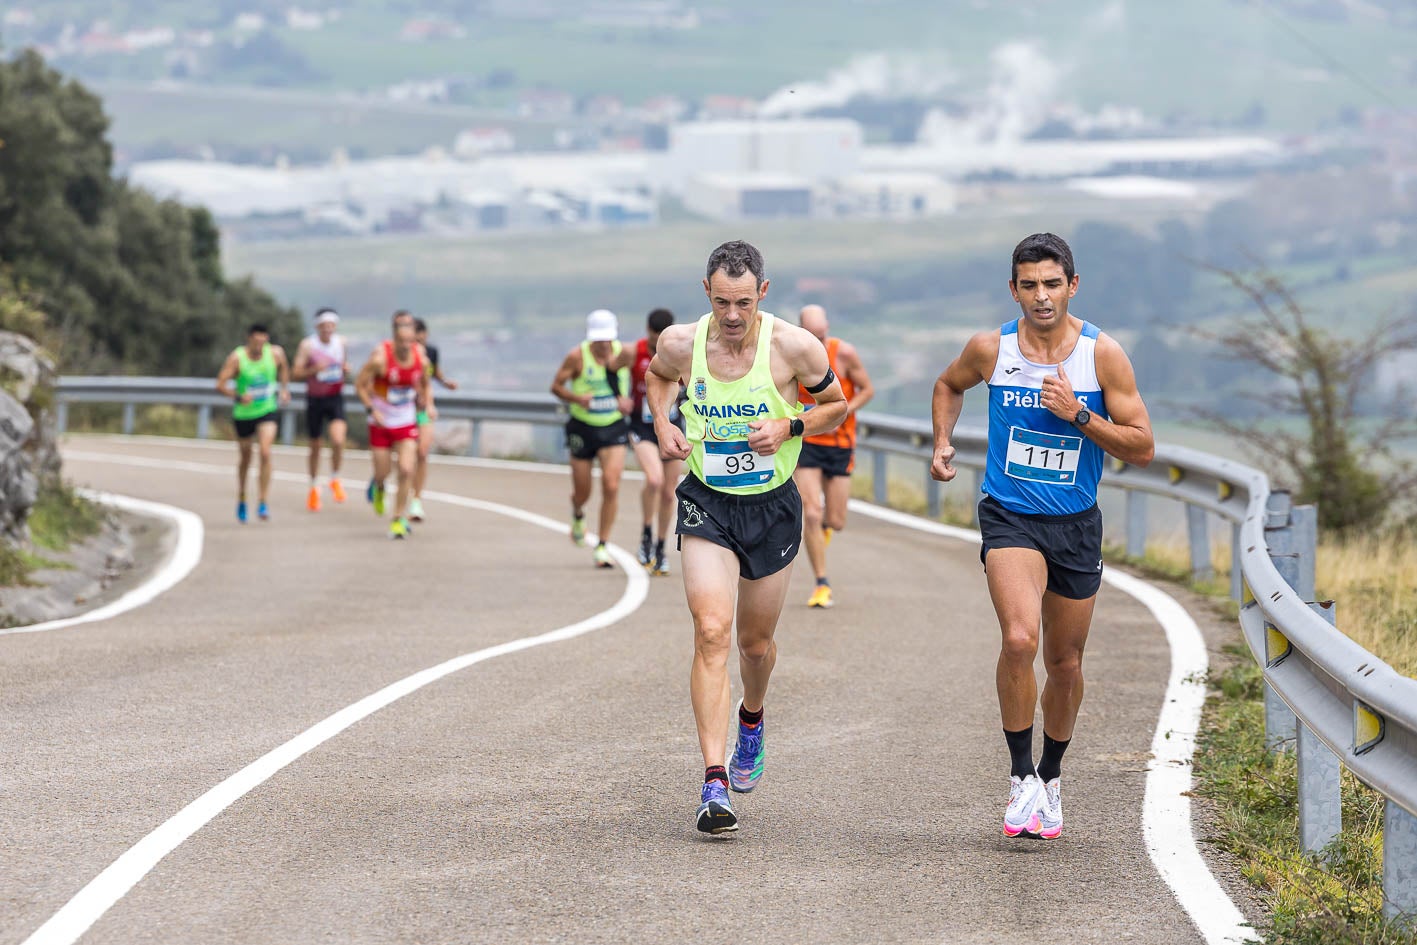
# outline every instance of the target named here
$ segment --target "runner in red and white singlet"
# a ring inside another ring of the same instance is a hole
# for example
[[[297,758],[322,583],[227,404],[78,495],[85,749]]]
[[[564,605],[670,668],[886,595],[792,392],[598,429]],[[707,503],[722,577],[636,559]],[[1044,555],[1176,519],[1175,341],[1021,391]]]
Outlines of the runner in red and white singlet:
[[[414,317],[401,309],[393,316],[393,338],[378,345],[361,370],[357,382],[358,394],[369,414],[369,435],[374,471],[366,494],[376,513],[382,516],[385,504],[385,482],[396,456],[397,460],[397,488],[390,537],[402,539],[410,534],[407,513],[410,490],[416,467],[419,432],[417,413],[428,398],[428,380],[423,357],[415,339]]]

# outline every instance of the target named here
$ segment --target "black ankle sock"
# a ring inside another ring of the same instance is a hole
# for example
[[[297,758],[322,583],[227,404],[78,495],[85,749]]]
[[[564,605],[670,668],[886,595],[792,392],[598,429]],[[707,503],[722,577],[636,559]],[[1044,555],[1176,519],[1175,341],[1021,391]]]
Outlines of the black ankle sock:
[[[665,539],[661,536],[655,543],[656,553],[663,554],[665,549]]]
[[[739,717],[742,723],[749,725],[756,725],[761,724],[763,718],[764,710],[760,709],[755,712],[751,712],[740,705],[739,710]]]
[[[827,577],[823,576],[823,577],[816,578],[816,586],[829,586],[829,581]]]
[[[1025,729],[1017,731],[1004,730],[1004,734],[1011,757],[1011,775],[1022,778],[1035,774],[1032,752],[1033,725]]]
[[[1037,770],[1039,778],[1046,782],[1060,776],[1061,760],[1071,740],[1056,740],[1050,737],[1045,730],[1043,738],[1043,751]]]
[[[728,785],[728,776],[725,766],[711,766],[706,768],[704,780],[707,783],[713,780],[718,780]]]
[[[648,525],[645,525],[642,530],[642,541],[649,542],[652,538],[652,527]]]

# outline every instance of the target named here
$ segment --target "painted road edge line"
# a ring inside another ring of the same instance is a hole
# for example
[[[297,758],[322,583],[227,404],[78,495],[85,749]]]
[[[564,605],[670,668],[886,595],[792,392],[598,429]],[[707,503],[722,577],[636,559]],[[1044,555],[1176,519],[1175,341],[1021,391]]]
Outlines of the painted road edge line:
[[[1157,870],[1208,945],[1227,945],[1260,939],[1213,875],[1195,843],[1189,795],[1192,785],[1191,764],[1204,701],[1208,656],[1199,628],[1181,605],[1161,589],[1110,567],[1102,575],[1106,582],[1142,603],[1162,626],[1171,652],[1170,677],[1152,743],[1143,804],[1143,825],[1147,851]],[[942,524],[853,498],[848,505],[852,511],[897,525],[978,544],[982,540],[979,531]]]
[[[172,552],[159,569],[140,585],[131,589],[114,601],[78,615],[19,627],[0,629],[0,635],[45,632],[108,619],[145,605],[186,578],[201,560],[204,543],[204,527],[200,516],[187,510],[161,503],[87,489],[77,489],[78,493],[89,500],[134,513],[167,519],[176,525],[177,537]]]
[[[403,678],[337,712],[245,766],[183,808],[115,860],[24,941],[24,945],[72,945],[170,852],[241,798],[315,748],[398,699],[462,669],[487,660],[546,644],[560,642],[609,626],[637,610],[647,597],[650,577],[631,554],[612,543],[606,546],[628,578],[625,590],[616,604],[582,621],[535,636],[516,639],[460,656]],[[424,492],[428,498],[501,514],[561,533],[568,532],[568,524],[515,507],[443,493]],[[84,456],[85,460],[144,465],[127,461],[144,458]],[[208,472],[202,464],[183,464],[187,471]]]

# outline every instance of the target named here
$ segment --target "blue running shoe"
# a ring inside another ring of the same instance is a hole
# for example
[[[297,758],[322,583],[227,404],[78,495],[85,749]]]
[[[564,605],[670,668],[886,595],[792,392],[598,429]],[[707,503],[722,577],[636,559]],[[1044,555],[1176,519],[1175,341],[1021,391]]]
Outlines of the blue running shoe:
[[[240,523],[247,523],[248,515],[247,503],[244,501],[239,501],[237,504],[236,514],[237,518]]]
[[[752,791],[763,774],[764,768],[764,733],[765,721],[750,727],[743,723],[738,713],[742,705],[741,699],[734,716],[738,721],[738,734],[733,754],[728,767],[731,789],[736,792],[745,793]]]
[[[258,518],[262,521],[268,521],[270,518],[269,508],[265,502],[261,502],[258,506]]]
[[[727,790],[722,781],[715,779],[705,783],[702,788],[701,803],[697,813],[696,826],[699,831],[715,835],[739,830],[736,816],[732,810]]]

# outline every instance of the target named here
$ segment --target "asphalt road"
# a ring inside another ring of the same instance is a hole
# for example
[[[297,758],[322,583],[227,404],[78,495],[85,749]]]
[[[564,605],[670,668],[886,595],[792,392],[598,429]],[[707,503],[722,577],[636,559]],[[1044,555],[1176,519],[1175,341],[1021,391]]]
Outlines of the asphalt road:
[[[802,557],[778,634],[780,656],[768,702],[768,770],[756,793],[735,797],[741,832],[709,840],[693,829],[701,771],[686,687],[693,639],[678,574],[652,579],[644,604],[606,629],[477,663],[417,690],[329,739],[245,795],[165,857],[91,927],[83,942],[949,942],[1190,943],[1200,938],[1150,863],[1141,835],[1144,769],[1170,665],[1163,633],[1141,604],[1104,585],[1087,657],[1088,694],[1065,766],[1067,830],[1060,842],[1009,840],[999,831],[1008,773],[992,680],[998,634],[973,546],[857,516],[830,547],[836,608],[807,610],[811,571]],[[593,569],[589,553],[549,530],[488,511],[428,500],[429,521],[407,542],[393,543],[362,500],[363,454],[350,458],[351,502],[308,514],[299,480],[274,484],[274,522],[238,525],[233,516],[234,446],[86,438],[67,443],[66,474],[79,483],[193,510],[206,521],[205,555],[188,579],[147,606],[100,624],[0,639],[0,941],[22,942],[110,863],[199,795],[283,742],[388,684],[462,654],[569,625],[612,607],[627,589],[626,573]],[[438,465],[428,488],[565,518],[570,477],[514,470]],[[616,542],[632,548],[637,532],[639,482],[626,482]],[[301,474],[304,458],[280,454],[277,469]]]

